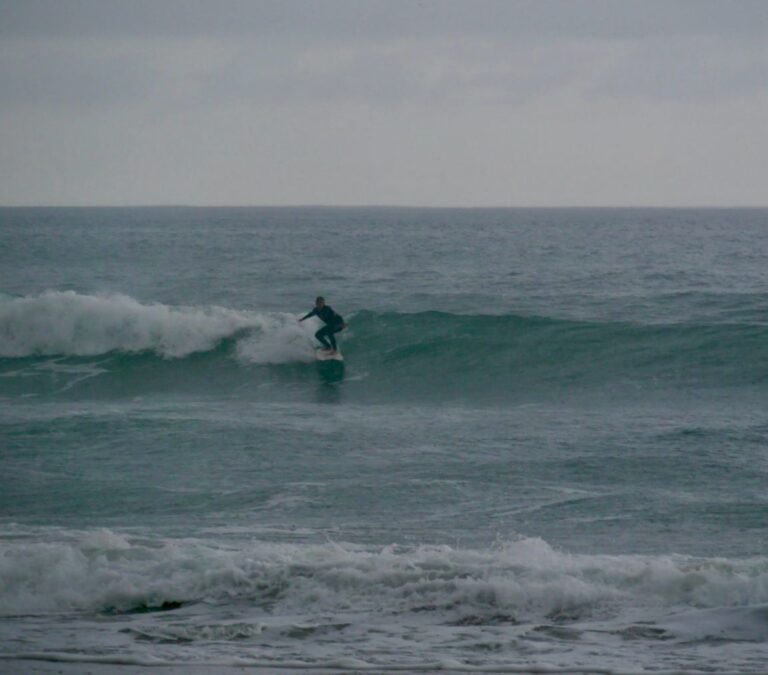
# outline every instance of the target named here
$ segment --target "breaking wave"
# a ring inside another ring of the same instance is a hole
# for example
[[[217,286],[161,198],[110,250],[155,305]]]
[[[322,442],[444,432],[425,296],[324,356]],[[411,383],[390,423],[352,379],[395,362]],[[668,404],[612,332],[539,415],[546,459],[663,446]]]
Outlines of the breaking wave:
[[[366,385],[361,395],[392,396],[504,398],[536,390],[562,391],[607,388],[763,386],[768,383],[768,326],[761,323],[716,323],[636,324],[627,322],[583,321],[520,315],[458,315],[435,311],[416,313],[381,313],[364,310],[349,316],[350,329],[341,336],[346,363]],[[136,359],[142,359],[143,369],[174,370],[174,380],[182,383],[204,378],[209,386],[225,388],[238,384],[246,369],[256,366],[289,366],[313,362],[312,320],[299,325],[296,314],[258,312],[219,307],[172,306],[141,303],[125,295],[86,295],[68,291],[49,291],[37,296],[21,297],[0,296],[0,365],[6,378],[11,378],[23,358],[26,378],[33,371],[59,371],[63,368],[93,368],[94,357],[113,356],[108,366],[99,366],[96,376],[118,378],[121,372],[135,371]],[[275,370],[269,378],[282,382],[300,382],[313,375],[312,369]],[[206,373],[196,373],[204,359]]]
[[[255,542],[223,546],[201,540],[135,538],[105,529],[92,531],[69,531],[44,541],[5,540],[0,543],[0,614],[5,616],[66,611],[90,611],[116,613],[173,609],[196,601],[229,603],[239,598],[267,611],[335,613],[353,606],[358,611],[404,614],[436,614],[444,621],[472,625],[542,620],[607,619],[628,608],[734,608],[768,604],[768,559],[731,560],[723,558],[699,559],[686,556],[612,555],[567,554],[536,538],[522,538],[480,550],[427,545],[374,547],[348,544],[298,544]]]

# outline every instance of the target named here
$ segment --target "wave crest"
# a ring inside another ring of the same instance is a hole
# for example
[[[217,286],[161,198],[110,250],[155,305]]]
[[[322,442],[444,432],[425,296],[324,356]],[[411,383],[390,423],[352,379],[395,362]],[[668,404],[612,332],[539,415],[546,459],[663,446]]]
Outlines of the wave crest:
[[[259,362],[281,362],[305,353],[309,344],[303,331],[295,323],[295,316],[287,314],[270,315],[218,307],[172,307],[158,303],[142,304],[128,296],[120,294],[90,295],[67,291],[47,291],[39,295],[16,298],[0,295],[0,357],[22,357],[40,355],[94,356],[114,351],[133,353],[149,351],[166,358],[181,358],[193,353],[214,349],[222,340],[248,330],[256,334],[242,354],[244,359]],[[302,337],[305,341],[304,350],[277,350],[274,345],[299,342]]]

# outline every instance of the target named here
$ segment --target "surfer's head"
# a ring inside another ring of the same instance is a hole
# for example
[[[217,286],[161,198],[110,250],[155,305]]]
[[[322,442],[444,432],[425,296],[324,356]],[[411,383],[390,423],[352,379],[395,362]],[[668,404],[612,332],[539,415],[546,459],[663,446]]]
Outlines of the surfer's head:
[[[317,308],[321,308],[325,305],[325,301],[324,297],[320,296],[318,296],[315,301],[315,305]]]

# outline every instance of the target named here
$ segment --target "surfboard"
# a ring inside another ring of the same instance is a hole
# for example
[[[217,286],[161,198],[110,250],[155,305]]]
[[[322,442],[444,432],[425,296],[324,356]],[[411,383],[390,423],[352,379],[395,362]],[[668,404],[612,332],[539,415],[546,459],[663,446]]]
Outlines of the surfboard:
[[[316,357],[318,361],[344,361],[343,357],[341,353],[337,351],[334,355],[324,350],[316,350]]]

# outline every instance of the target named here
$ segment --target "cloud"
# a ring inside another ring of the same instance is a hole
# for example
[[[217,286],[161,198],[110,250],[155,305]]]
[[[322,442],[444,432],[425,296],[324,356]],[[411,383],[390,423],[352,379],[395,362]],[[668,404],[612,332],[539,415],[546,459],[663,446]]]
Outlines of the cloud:
[[[5,41],[0,50],[0,102],[3,106],[58,107],[74,110],[103,106],[143,105],[155,109],[208,108],[226,105],[269,106],[316,102],[365,102],[371,105],[395,105],[413,101],[437,107],[473,101],[479,105],[516,105],[564,91],[579,99],[616,98],[660,100],[733,98],[753,96],[768,87],[768,42],[750,42],[711,37],[670,40],[552,40],[533,44],[491,39],[403,39],[311,44],[273,38],[262,40],[193,38],[168,41],[150,39]]]
[[[140,53],[122,52],[111,45],[56,43],[44,41],[35,43],[21,42],[14,44],[4,43],[0,49],[0,104],[5,105],[88,107],[103,104],[113,105],[148,98],[157,79],[152,66]]]
[[[205,2],[201,0],[150,2],[4,2],[0,2],[0,203],[318,203],[525,204],[759,203],[764,200],[768,65],[768,2],[545,0],[509,2],[399,2]]]
[[[747,98],[768,90],[768,43],[764,40],[738,40],[709,36],[685,38],[674,41],[664,41],[659,39],[629,42],[617,50],[602,74],[589,89],[589,93],[601,96],[658,100],[713,100],[731,98]]]
[[[637,0],[629,3],[612,0],[461,0],[327,0],[319,3],[300,0],[228,0],[222,4],[205,0],[134,0],[127,2],[104,0],[27,0],[23,1],[3,0],[0,4],[0,37],[84,38],[89,37],[192,37],[223,38],[297,35],[329,40],[360,38],[427,37],[578,38],[620,38],[686,35],[763,35],[768,27],[768,8],[763,0],[740,0],[736,3],[719,0]]]
[[[281,104],[312,101],[366,101],[377,104],[417,101],[446,105],[471,98],[483,104],[515,105],[563,89],[576,96],[670,99],[745,96],[760,91],[768,80],[768,2],[744,0],[736,4],[704,0],[646,0],[637,3],[608,0],[538,0],[457,2],[452,0],[380,1],[335,0],[322,3],[230,0],[222,4],[201,0],[109,2],[102,0],[27,0],[23,2],[0,2],[0,104],[7,106],[61,106],[76,108],[143,103],[154,107]]]

